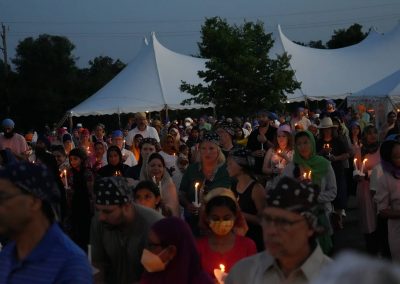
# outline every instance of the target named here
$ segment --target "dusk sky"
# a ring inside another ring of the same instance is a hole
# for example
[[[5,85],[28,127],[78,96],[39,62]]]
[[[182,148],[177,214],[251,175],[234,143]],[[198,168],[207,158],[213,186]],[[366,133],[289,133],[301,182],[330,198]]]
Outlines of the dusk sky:
[[[226,19],[231,23],[242,24],[244,19],[251,21],[262,20],[268,32],[275,32],[279,23],[283,31],[291,40],[306,42],[313,40],[328,41],[335,30],[346,28],[356,22],[362,24],[365,31],[374,26],[378,32],[384,33],[390,31],[400,20],[400,0],[316,0],[310,1],[268,0],[203,0],[199,1],[183,0],[148,0],[144,1],[122,0],[111,1],[105,0],[0,0],[0,21],[9,27],[7,39],[9,58],[15,57],[15,48],[19,41],[27,37],[36,37],[40,34],[62,35],[67,37],[76,47],[73,53],[78,58],[77,65],[86,68],[89,60],[101,55],[119,59],[126,63],[136,56],[144,36],[149,37],[151,31],[155,31],[160,42],[169,49],[184,54],[198,54],[197,44],[200,39],[200,29],[206,17],[218,16]]]

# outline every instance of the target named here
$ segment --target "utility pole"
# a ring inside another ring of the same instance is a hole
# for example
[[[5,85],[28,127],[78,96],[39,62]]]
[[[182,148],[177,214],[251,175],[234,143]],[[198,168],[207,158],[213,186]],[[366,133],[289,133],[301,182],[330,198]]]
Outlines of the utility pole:
[[[6,30],[6,26],[2,23],[1,25],[2,31],[0,35],[2,40],[2,46],[0,49],[1,49],[3,53],[4,69],[4,74],[6,78],[8,74],[8,66],[7,43],[7,39]]]

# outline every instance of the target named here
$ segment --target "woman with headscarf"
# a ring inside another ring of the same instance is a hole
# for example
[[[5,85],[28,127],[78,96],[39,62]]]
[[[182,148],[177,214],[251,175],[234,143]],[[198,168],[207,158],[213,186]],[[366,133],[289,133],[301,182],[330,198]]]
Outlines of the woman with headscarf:
[[[225,266],[225,271],[227,274],[235,263],[244,258],[257,253],[256,245],[253,240],[244,236],[248,228],[235,196],[230,189],[222,188],[217,188],[210,192],[205,199],[205,208],[200,217],[200,221],[207,229],[209,233],[206,237],[201,238],[197,240],[197,244],[204,270],[212,277],[217,277],[214,273],[214,269],[219,267],[220,263]]]
[[[93,197],[93,174],[86,166],[87,156],[84,150],[80,148],[74,148],[69,154],[70,169],[67,172],[68,186],[66,186],[66,193],[67,205],[66,212],[65,229],[73,241],[85,251],[87,251],[87,246],[89,243],[90,225],[94,210]]]
[[[377,233],[377,222],[376,205],[373,200],[374,193],[370,189],[370,176],[373,168],[380,163],[379,145],[380,146],[378,139],[378,131],[376,127],[372,125],[369,125],[364,128],[362,135],[362,145],[359,151],[355,155],[358,172],[353,173],[357,182],[357,188],[356,195],[359,213],[360,213],[360,223],[362,232],[365,237],[367,252],[374,255],[378,254],[379,249],[379,245]]]
[[[140,179],[140,175],[143,163],[143,161],[146,161],[150,155],[151,154],[157,152],[159,152],[161,147],[157,140],[153,138],[144,138],[139,145],[140,151],[140,157],[138,161],[138,164],[128,169],[127,173],[127,177],[132,178],[135,180],[139,180]]]
[[[124,163],[122,156],[122,152],[118,146],[112,145],[114,146],[110,146],[107,150],[107,165],[104,166],[100,168],[96,173],[102,177],[121,176],[126,177],[126,173],[127,171],[130,167]]]
[[[244,148],[239,148],[230,152],[227,161],[227,169],[230,177],[234,178],[238,182],[233,182],[232,186],[232,190],[238,198],[238,202],[244,216],[248,224],[249,228],[246,236],[252,239],[256,244],[258,252],[264,250],[264,244],[262,236],[262,231],[259,218],[258,217],[262,212],[265,205],[265,199],[266,197],[264,187],[255,179],[252,169],[254,162],[254,157],[251,156],[251,151]]]
[[[378,211],[380,215],[388,220],[387,223],[388,236],[390,251],[393,260],[400,263],[400,182],[400,144],[398,135],[388,136],[385,142],[381,145],[380,152],[381,159],[380,166],[375,167],[371,176],[371,189],[377,189],[374,198],[377,203]]]
[[[205,134],[202,141],[199,146],[199,161],[189,165],[185,173],[182,178],[179,190],[180,205],[184,208],[185,219],[190,225],[195,235],[199,235],[198,221],[199,221],[198,215],[199,205],[202,201],[202,197],[206,195],[208,192],[217,187],[221,187],[230,188],[231,182],[226,167],[224,154],[223,154],[219,145],[219,135],[213,132],[210,132]],[[195,205],[196,199],[199,204]]]
[[[140,181],[152,181],[159,187],[161,198],[166,206],[172,210],[173,216],[179,216],[179,204],[177,190],[173,181],[166,168],[164,158],[158,153],[152,153],[144,163],[141,170]]]
[[[321,236],[319,239],[321,247],[325,253],[329,253],[332,248],[332,241],[328,235],[332,235],[332,229],[329,222],[329,217],[333,210],[331,202],[336,198],[337,191],[335,175],[332,167],[329,161],[323,157],[316,154],[316,144],[312,133],[308,131],[301,131],[295,134],[295,147],[293,161],[287,165],[283,172],[283,176],[287,176],[295,178],[299,180],[305,180],[317,185],[320,187],[321,191],[318,197],[318,202],[324,206],[324,216],[320,216],[322,222],[325,226],[327,230],[327,235]]]
[[[147,243],[142,255],[141,261],[146,271],[142,276],[140,284],[159,284],[163,283],[186,284],[213,284],[215,283],[202,268],[199,254],[196,248],[195,240],[188,225],[182,220],[174,217],[162,219],[152,226],[148,235]]]

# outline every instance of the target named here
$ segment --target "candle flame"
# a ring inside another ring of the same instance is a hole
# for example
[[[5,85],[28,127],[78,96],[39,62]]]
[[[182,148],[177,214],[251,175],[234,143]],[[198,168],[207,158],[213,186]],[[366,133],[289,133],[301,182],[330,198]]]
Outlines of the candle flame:
[[[197,182],[195,184],[195,189],[197,190],[200,184],[201,183]]]
[[[220,270],[223,272],[225,272],[225,266],[222,264],[218,265],[220,266]]]
[[[306,179],[307,177],[307,173],[303,173],[303,178]]]
[[[366,163],[368,160],[366,157],[363,161],[363,163]]]

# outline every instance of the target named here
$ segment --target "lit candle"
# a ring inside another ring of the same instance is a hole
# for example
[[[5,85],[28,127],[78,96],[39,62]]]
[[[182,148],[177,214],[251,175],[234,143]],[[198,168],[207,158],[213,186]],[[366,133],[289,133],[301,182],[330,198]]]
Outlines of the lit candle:
[[[362,163],[361,172],[362,175],[364,172],[365,165],[368,160],[368,159],[365,158]]]
[[[194,200],[195,206],[197,206],[199,205],[198,198],[198,192],[199,182],[196,182],[195,185],[195,202]]]
[[[281,168],[281,159],[279,155],[278,156],[278,168]],[[280,149],[276,152],[279,154],[283,153],[282,152]]]
[[[303,179],[305,180],[307,177],[307,173],[305,171],[303,174]]]
[[[312,172],[311,169],[308,174],[308,179],[311,180],[311,176]]]
[[[225,272],[225,266],[222,264],[219,265],[220,267],[221,272]]]
[[[357,162],[357,158],[356,158],[353,160],[354,166],[355,171],[358,171]]]
[[[65,168],[63,171],[64,180],[65,188],[68,188],[68,182],[67,175],[67,171]]]

